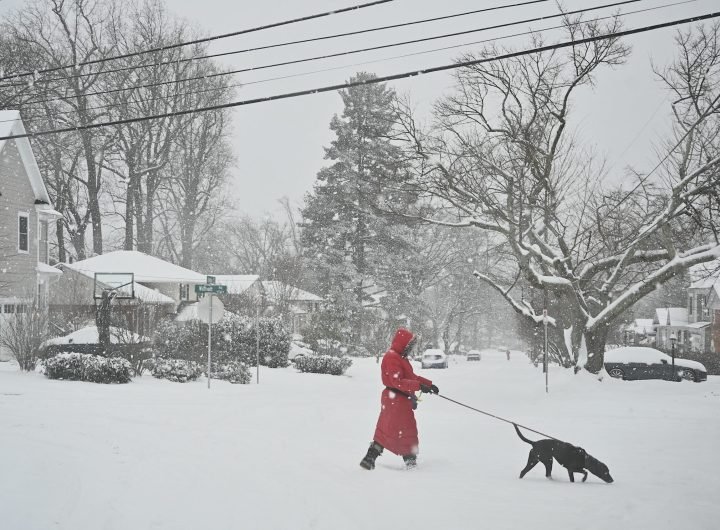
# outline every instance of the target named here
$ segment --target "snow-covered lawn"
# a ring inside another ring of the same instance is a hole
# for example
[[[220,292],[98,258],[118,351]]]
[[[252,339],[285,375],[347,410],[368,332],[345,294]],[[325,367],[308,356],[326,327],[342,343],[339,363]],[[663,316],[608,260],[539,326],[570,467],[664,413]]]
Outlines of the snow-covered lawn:
[[[345,377],[295,373],[294,369],[262,370],[260,385],[236,385],[216,381],[208,392],[205,381],[181,385],[146,377],[127,385],[104,386],[90,383],[50,381],[37,374],[21,374],[0,363],[0,526],[3,530],[284,529],[451,529],[715,529],[720,527],[720,377],[711,376],[706,384],[608,380],[601,382],[552,370],[549,395],[545,395],[542,373],[517,352],[509,363],[502,358],[470,363],[452,358],[448,370],[424,370],[447,396],[513,419],[584,447],[609,466],[616,483],[609,485],[594,477],[571,484],[563,467],[555,466],[553,482],[546,480],[540,465],[521,481],[516,477],[526,462],[529,446],[518,439],[511,427],[433,396],[424,397],[417,412],[422,446],[418,470],[404,471],[401,458],[383,454],[375,471],[364,471],[358,466],[372,435],[379,407],[380,384],[374,359],[356,361]]]

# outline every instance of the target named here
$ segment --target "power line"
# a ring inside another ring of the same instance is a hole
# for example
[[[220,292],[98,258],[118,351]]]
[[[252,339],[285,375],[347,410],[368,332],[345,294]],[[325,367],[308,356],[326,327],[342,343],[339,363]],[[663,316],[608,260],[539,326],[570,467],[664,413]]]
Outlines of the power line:
[[[149,68],[176,64],[184,62],[222,57],[294,45],[321,41],[404,27],[466,16],[486,12],[547,2],[551,0],[530,0],[524,2],[479,9],[425,19],[382,26],[347,32],[308,38],[218,53],[188,57],[154,63],[121,67],[95,72],[80,73],[69,76],[35,80],[34,83],[46,83],[103,74],[117,73],[142,68]],[[0,85],[0,88],[14,86],[25,86],[25,82],[16,84]]]
[[[168,45],[110,57],[91,60],[78,63],[50,68],[29,72],[22,72],[11,75],[0,77],[0,80],[13,79],[23,77],[33,77],[39,74],[48,73],[65,69],[73,68],[143,55],[213,41],[283,26],[344,13],[392,2],[396,0],[377,0],[371,2],[305,16],[238,31]]]
[[[418,70],[356,81],[257,98],[191,109],[140,117],[96,123],[80,126],[57,129],[0,137],[0,140],[5,140],[23,138],[31,138],[54,134],[107,127],[164,118],[239,107],[334,91],[414,77],[421,75],[446,71],[527,55],[545,52],[604,40],[621,38],[622,37],[720,17],[720,11],[653,25],[575,40],[568,41],[500,55],[492,57],[459,62]]]
[[[550,15],[538,17],[462,31],[382,45],[357,49],[283,62],[215,73],[211,74],[133,86],[85,93],[83,97],[115,93],[130,90],[156,87],[181,83],[189,81],[199,81],[224,76],[303,63],[373,51],[452,37],[540,21],[593,11],[643,1],[641,0],[622,0],[622,1]],[[45,100],[37,100],[26,102],[27,105],[77,98],[76,94],[69,96],[62,96]]]
[[[438,48],[356,63],[269,78],[253,81],[208,88],[199,90],[173,94],[174,97],[186,96],[253,85],[328,72],[388,61],[433,53],[501,40],[565,28],[564,25],[543,28],[455,45]],[[676,2],[628,12],[585,20],[580,23],[585,24],[621,17],[648,12],[695,2],[698,0],[685,0],[680,2]],[[113,103],[109,104],[89,107],[85,110],[89,111],[122,107],[124,104]],[[143,103],[167,99],[167,97],[157,97],[141,99],[133,103]],[[77,111],[53,112],[53,116],[73,114]],[[0,123],[21,120],[17,118],[12,120],[0,120]]]

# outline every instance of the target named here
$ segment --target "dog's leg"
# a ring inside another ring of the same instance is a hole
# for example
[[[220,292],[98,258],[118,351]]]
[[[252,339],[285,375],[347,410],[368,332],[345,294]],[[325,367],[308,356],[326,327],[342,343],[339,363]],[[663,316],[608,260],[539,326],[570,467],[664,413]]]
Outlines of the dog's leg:
[[[523,478],[539,461],[539,457],[533,448],[529,454],[528,461],[526,466],[521,472],[519,478]]]
[[[570,469],[568,467],[568,473],[570,481],[570,482],[574,482],[574,472]]]
[[[546,478],[552,478],[551,475],[553,464],[553,458],[551,457],[547,459],[542,460],[543,465],[545,466],[546,472]]]
[[[588,472],[584,470],[582,470],[583,476],[582,482],[585,482],[587,480],[588,476]]]

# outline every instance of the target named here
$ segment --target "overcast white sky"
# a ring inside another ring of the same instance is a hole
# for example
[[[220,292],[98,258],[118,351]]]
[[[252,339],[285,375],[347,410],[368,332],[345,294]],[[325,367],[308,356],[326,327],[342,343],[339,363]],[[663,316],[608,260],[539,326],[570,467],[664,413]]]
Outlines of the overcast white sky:
[[[332,138],[327,126],[333,114],[343,110],[338,94],[328,93],[234,109],[234,141],[238,164],[232,184],[238,210],[254,216],[279,213],[277,199],[286,196],[299,205],[324,163],[323,148]],[[646,172],[655,164],[654,148],[667,130],[669,108],[661,103],[668,98],[651,71],[651,60],[662,66],[672,58],[674,29],[667,29],[628,38],[634,53],[626,67],[602,73],[595,88],[586,88],[576,102],[573,129],[599,153],[604,154],[613,170],[612,178],[621,179],[628,164]],[[348,66],[335,71],[246,86],[238,90],[237,99],[246,99],[342,82],[360,69],[383,75],[451,62],[462,51],[478,50],[479,45],[359,66],[349,66],[359,63],[558,25],[557,19],[373,52],[238,75],[234,82],[246,83],[281,76],[340,66]],[[462,12],[489,6],[515,3],[519,0],[444,0],[396,0],[388,4],[212,43],[211,53]],[[551,2],[404,28],[229,57],[224,60],[229,67],[241,68],[464,30],[556,13],[557,5]],[[196,24],[208,34],[223,33],[361,3],[357,0],[166,0],[170,11]],[[391,84],[398,92],[409,93],[424,113],[435,99],[453,88],[451,75],[442,73],[416,77]],[[716,11],[718,0],[698,0],[692,3],[626,17],[626,29]],[[673,0],[646,0],[618,8],[625,12],[673,3]],[[578,9],[609,3],[613,0],[564,0],[565,9]],[[527,36],[499,41],[519,49],[528,44]],[[0,0],[0,13],[23,4],[23,0]],[[547,32],[547,42],[561,41],[559,32]],[[608,9],[595,13],[610,14]]]

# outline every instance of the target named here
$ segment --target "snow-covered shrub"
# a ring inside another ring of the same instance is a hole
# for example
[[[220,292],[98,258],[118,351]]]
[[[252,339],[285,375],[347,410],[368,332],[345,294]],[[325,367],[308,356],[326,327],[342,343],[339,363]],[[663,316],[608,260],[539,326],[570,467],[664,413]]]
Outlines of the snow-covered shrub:
[[[181,359],[155,359],[152,368],[152,375],[157,378],[166,379],[170,381],[183,383],[196,380],[204,373],[199,363]]]
[[[255,366],[257,354],[257,339],[255,331],[256,319],[227,312],[218,323],[213,323],[212,343],[213,359],[220,363],[241,362],[249,366]],[[154,340],[157,357],[167,359],[181,359],[199,362],[207,361],[207,325],[196,321],[177,323],[169,321],[161,324],[156,331]],[[276,318],[260,318],[260,326],[259,356],[261,365],[271,367],[284,367],[288,365],[288,356],[290,348],[290,335],[284,327],[281,320]]]
[[[305,373],[317,373],[335,375],[342,375],[352,364],[352,360],[346,357],[318,356],[304,356],[296,358],[295,363],[296,368]]]
[[[247,384],[251,382],[252,376],[249,368],[244,363],[238,362],[230,362],[225,364],[217,364],[213,363],[211,375],[213,379],[224,380],[234,384]]]
[[[127,360],[119,358],[107,358],[94,355],[78,353],[62,353],[46,360],[44,364],[46,376],[51,379],[72,380],[109,384],[114,383],[127,383],[131,380],[133,368]]]
[[[159,323],[155,331],[153,341],[156,357],[163,359],[176,359],[199,362],[206,358],[207,346],[207,326],[203,326],[200,321],[191,321],[180,323],[169,320]]]

